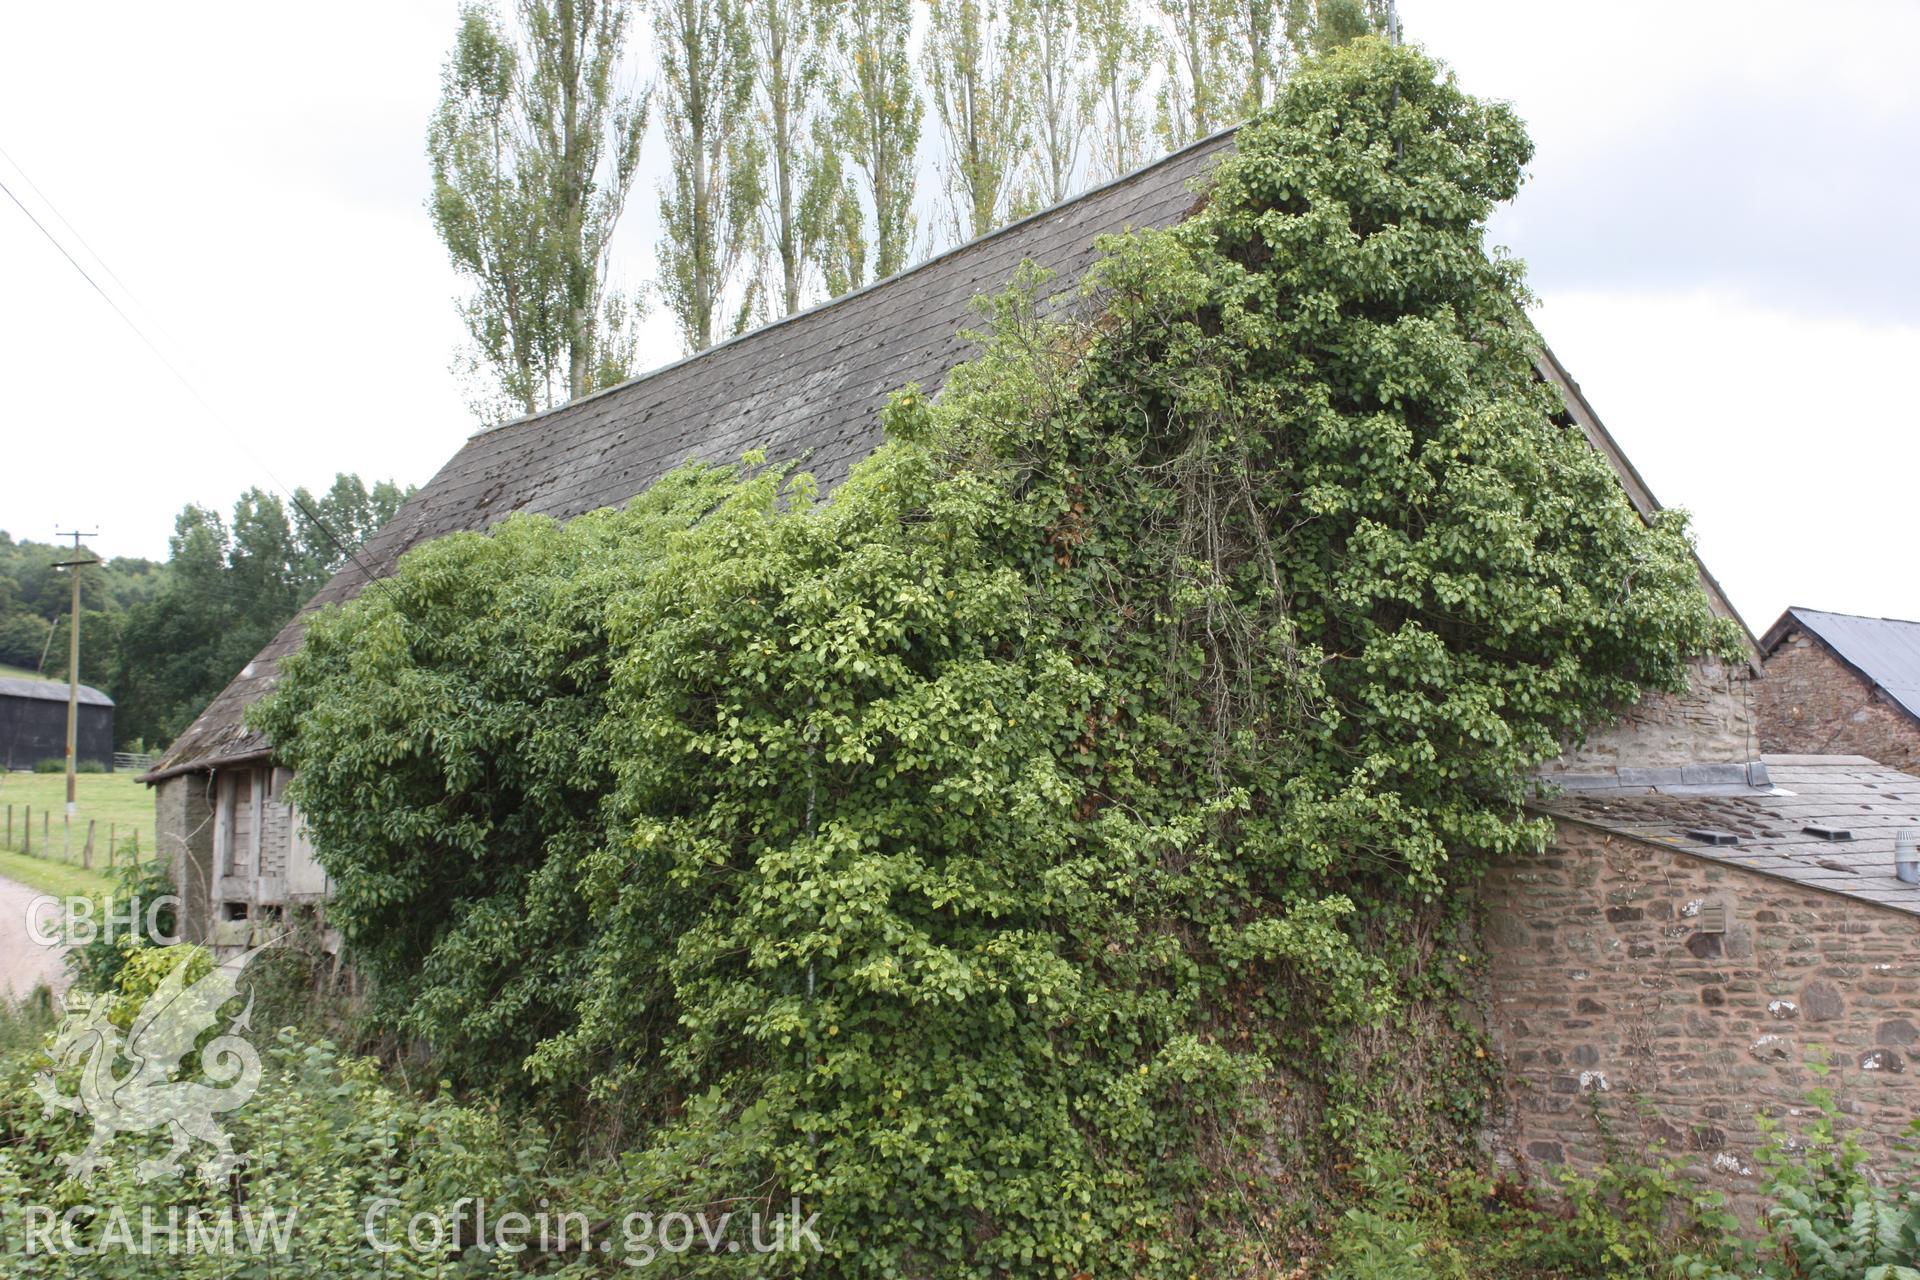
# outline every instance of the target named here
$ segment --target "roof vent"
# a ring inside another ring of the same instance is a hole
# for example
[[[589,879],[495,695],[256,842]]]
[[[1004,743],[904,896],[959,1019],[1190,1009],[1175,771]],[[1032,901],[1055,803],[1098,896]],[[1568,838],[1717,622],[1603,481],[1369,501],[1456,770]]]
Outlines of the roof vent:
[[[1684,834],[1697,842],[1714,846],[1733,846],[1739,844],[1739,837],[1734,833],[1722,830],[1707,828],[1690,828],[1685,830]]]
[[[1895,874],[1902,883],[1912,886],[1920,886],[1920,833],[1910,828],[1898,831],[1896,838],[1895,863]]]
[[[1850,841],[1854,838],[1850,829],[1813,824],[1802,827],[1803,832],[1818,839],[1833,842]]]

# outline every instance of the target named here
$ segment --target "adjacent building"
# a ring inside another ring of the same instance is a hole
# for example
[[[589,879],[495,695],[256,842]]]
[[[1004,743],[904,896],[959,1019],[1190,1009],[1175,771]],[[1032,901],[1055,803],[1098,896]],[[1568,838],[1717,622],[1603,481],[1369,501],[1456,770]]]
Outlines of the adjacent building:
[[[1760,641],[1766,678],[1757,685],[1758,724],[1764,749],[1775,752],[1860,754],[1904,772],[1920,774],[1920,623],[1849,615],[1795,607],[1784,612]]]
[[[42,760],[65,760],[69,694],[68,683],[27,677],[0,677],[0,768],[29,769]],[[78,688],[76,736],[76,760],[97,763],[109,771],[113,764],[114,702],[98,689],[83,685]]]

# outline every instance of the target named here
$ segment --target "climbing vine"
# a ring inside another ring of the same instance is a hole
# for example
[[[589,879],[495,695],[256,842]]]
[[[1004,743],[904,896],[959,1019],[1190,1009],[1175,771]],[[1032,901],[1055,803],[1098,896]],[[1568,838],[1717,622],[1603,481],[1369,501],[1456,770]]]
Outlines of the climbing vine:
[[[1520,269],[1484,245],[1487,214],[1516,191],[1530,145],[1510,110],[1473,100],[1421,53],[1365,40],[1301,71],[1271,113],[1248,125],[1180,226],[1116,237],[1067,306],[1031,271],[984,309],[979,353],[932,398],[906,388],[886,411],[887,442],[824,502],[807,476],[764,463],[675,471],[625,509],[557,524],[523,516],[417,549],[385,588],[318,619],[254,722],[276,741],[337,892],[331,914],[377,988],[378,1016],[435,1047],[460,1078],[561,1116],[584,1103],[660,1193],[691,1203],[795,1196],[821,1212],[828,1255],[791,1262],[832,1276],[1242,1273],[1313,1162],[1367,1136],[1371,1035],[1466,982],[1462,894],[1486,859],[1537,849],[1544,833],[1521,809],[1528,773],[1646,688],[1680,688],[1691,656],[1722,647],[1677,516],[1643,521],[1536,374]],[[1427,1126],[1465,1124],[1476,1098],[1430,1082]],[[1466,1056],[1469,1028],[1445,1018],[1426,1024],[1442,1045],[1402,1068]]]

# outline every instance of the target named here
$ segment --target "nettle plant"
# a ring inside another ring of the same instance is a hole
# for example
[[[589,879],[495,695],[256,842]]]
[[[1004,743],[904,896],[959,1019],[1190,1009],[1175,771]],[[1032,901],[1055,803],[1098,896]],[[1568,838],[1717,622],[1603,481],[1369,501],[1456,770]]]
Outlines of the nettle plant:
[[[1486,216],[1517,189],[1530,144],[1508,108],[1476,102],[1419,52],[1365,40],[1300,71],[1272,112],[1246,126],[1182,225],[1107,239],[1078,306],[1039,308],[1036,275],[987,305],[979,358],[954,371],[937,400],[906,389],[886,412],[888,440],[829,500],[762,460],[673,472],[623,510],[557,524],[522,516],[415,550],[384,587],[318,619],[255,720],[277,743],[338,894],[331,914],[377,987],[379,1016],[432,1044],[463,1082],[616,1117],[635,1184],[688,1203],[796,1195],[823,1215],[828,1256],[792,1260],[837,1275],[1186,1274],[1243,1269],[1299,1171],[1298,1134],[1341,1140],[1335,1111],[1395,1093],[1355,1047],[1436,986],[1402,985],[1441,964],[1420,950],[1488,857],[1537,849],[1545,833],[1520,807],[1527,773],[1611,709],[1685,682],[1690,657],[1729,645],[1702,596],[1680,518],[1644,522],[1535,373],[1519,265],[1486,250]]]

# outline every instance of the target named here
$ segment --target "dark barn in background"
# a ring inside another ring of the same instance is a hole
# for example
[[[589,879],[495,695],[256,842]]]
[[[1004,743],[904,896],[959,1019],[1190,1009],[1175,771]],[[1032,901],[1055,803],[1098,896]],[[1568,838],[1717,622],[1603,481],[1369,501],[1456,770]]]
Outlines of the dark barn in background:
[[[68,686],[61,682],[9,677],[0,679],[0,767],[26,770],[42,759],[64,760],[67,716]],[[113,701],[104,693],[84,685],[79,688],[76,756],[79,761],[97,761],[110,771],[113,761]]]

